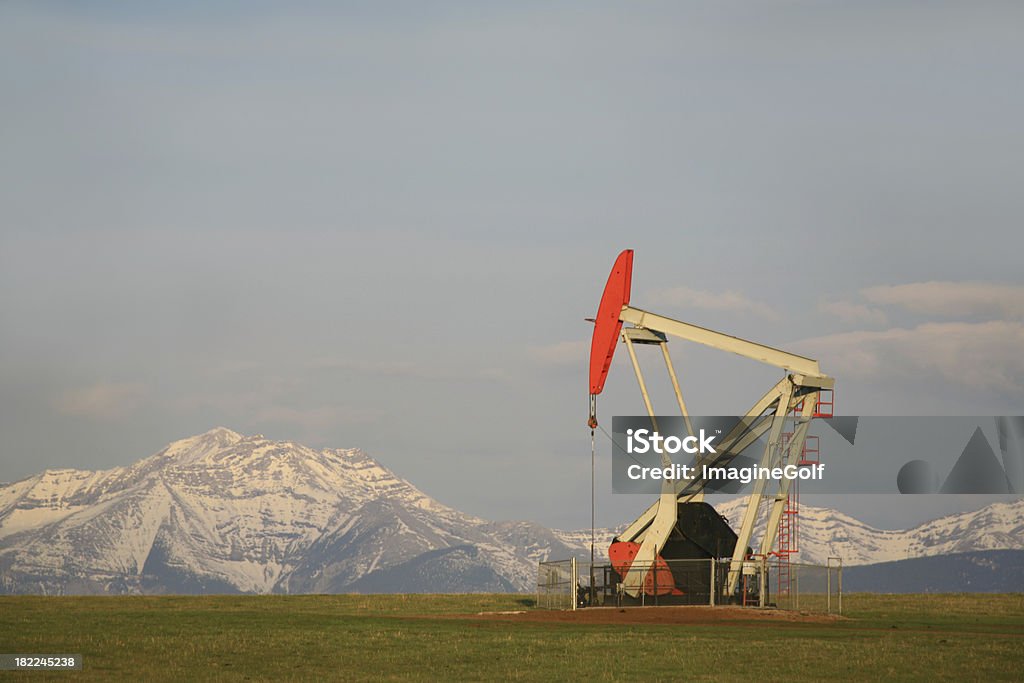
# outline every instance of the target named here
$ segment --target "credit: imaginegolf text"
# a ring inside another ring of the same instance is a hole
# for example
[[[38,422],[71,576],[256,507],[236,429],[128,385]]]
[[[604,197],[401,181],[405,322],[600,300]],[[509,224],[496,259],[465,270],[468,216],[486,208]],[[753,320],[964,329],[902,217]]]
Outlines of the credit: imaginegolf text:
[[[823,478],[825,464],[819,463],[814,465],[806,466],[789,465],[782,467],[747,466],[743,467],[720,467],[700,465],[700,476],[697,475],[698,468],[694,466],[675,464],[665,467],[647,467],[637,464],[630,465],[626,472],[628,478],[635,481],[658,480],[688,480],[701,479],[705,481],[730,481],[747,484],[757,480],[773,480],[777,481],[782,479],[819,480]]]

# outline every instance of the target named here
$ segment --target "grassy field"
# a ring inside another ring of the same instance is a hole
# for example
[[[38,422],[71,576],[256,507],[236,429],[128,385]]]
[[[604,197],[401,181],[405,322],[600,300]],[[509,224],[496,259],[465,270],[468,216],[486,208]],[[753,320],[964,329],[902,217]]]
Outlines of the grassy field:
[[[235,680],[333,679],[338,680],[669,680],[683,677],[699,680],[990,680],[1021,680],[1024,675],[1024,595],[845,595],[846,618],[828,623],[755,619],[712,624],[646,625],[511,622],[479,618],[478,612],[530,609],[530,597],[511,595],[363,596],[69,597],[0,596],[0,653],[83,653],[84,669],[78,672],[5,672],[0,678],[31,680],[202,679]]]

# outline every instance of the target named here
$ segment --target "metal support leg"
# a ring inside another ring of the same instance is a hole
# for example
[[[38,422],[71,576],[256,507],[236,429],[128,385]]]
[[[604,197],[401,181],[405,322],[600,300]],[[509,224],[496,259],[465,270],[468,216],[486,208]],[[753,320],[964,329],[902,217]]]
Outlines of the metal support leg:
[[[659,344],[673,388],[677,401],[678,406],[686,425],[687,431],[689,436],[694,436],[695,432],[685,402],[683,398],[678,380],[669,354],[667,342]],[[702,488],[689,497],[690,502],[703,502],[704,498],[704,492]]]
[[[759,479],[754,482],[753,490],[748,499],[739,535],[733,554],[729,572],[728,591],[731,596],[737,587],[744,558],[752,533],[758,510],[767,482],[763,479]],[[760,465],[764,467],[770,467],[779,446],[786,415],[789,410],[794,387],[788,379],[777,404],[768,441]]]
[[[639,364],[635,351],[633,343],[629,337],[624,335],[623,337],[639,384],[645,406],[654,428],[657,432],[658,427],[654,411]]]
[[[630,569],[624,579],[624,592],[633,597],[642,596],[647,571],[656,571],[655,566],[658,554],[664,545],[676,523],[677,515],[675,483],[671,480],[663,480],[661,493],[654,519],[643,540]],[[655,415],[631,339],[625,334],[624,338],[640,386],[644,401],[654,429],[659,430]],[[667,453],[661,453],[662,466],[671,467],[671,459]]]

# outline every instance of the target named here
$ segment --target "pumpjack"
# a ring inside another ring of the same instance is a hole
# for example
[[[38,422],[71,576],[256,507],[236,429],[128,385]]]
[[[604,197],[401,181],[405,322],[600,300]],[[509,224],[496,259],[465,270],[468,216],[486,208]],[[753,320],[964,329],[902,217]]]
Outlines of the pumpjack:
[[[714,454],[698,456],[695,466],[724,467],[759,443],[763,448],[759,464],[763,467],[795,465],[801,459],[812,418],[830,417],[834,379],[821,371],[817,360],[664,316],[630,305],[633,249],[620,252],[608,277],[594,322],[589,371],[590,413],[588,423],[592,431],[597,427],[597,397],[603,390],[618,343],[625,344],[647,412],[657,431],[657,418],[637,356],[636,346],[655,346],[660,349],[678,406],[690,436],[695,432],[667,346],[670,336],[765,363],[784,370],[786,375],[767,390],[719,440]],[[737,595],[745,564],[751,556],[767,557],[773,551],[779,526],[790,491],[790,479],[755,481],[747,499],[738,533],[703,499],[708,483],[698,477],[690,480],[663,480],[659,498],[611,542],[608,553],[624,597],[639,601],[646,595],[681,595],[695,579],[671,563],[672,559],[728,558],[725,595]],[[762,501],[768,503],[767,521],[757,554],[752,552],[752,535]],[[661,455],[663,466],[673,465],[668,455]],[[711,581],[709,573],[702,573],[703,581]]]

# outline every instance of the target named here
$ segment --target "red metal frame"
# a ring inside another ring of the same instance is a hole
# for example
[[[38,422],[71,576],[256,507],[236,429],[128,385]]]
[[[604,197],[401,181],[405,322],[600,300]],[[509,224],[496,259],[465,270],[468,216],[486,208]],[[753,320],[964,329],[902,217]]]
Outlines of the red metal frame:
[[[822,389],[818,391],[818,397],[812,417],[817,418],[830,418],[834,416],[834,390],[830,389]],[[793,406],[792,412],[797,415],[801,414],[803,410],[803,399]]]
[[[805,442],[802,450],[800,459],[797,464],[801,466],[815,465],[820,463],[820,448],[819,437],[815,435],[809,435],[805,437]]]
[[[814,417],[825,418],[831,418],[834,414],[834,390],[830,389],[821,389],[818,393],[818,399],[815,410]]]

